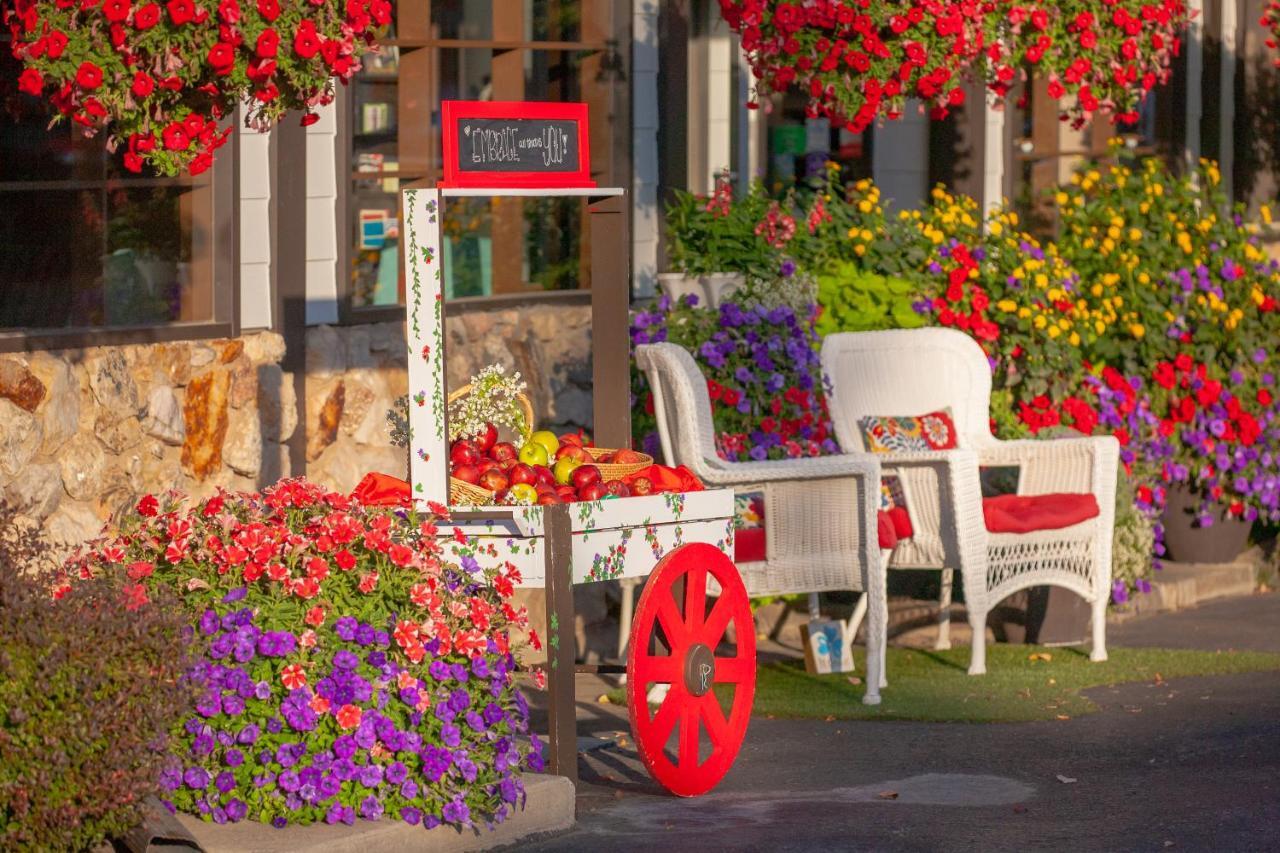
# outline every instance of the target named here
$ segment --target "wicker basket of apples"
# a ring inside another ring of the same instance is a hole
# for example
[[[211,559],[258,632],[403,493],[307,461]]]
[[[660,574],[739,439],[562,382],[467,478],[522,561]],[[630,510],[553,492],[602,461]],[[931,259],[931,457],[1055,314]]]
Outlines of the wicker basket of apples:
[[[612,450],[592,447],[582,434],[569,433],[558,437],[549,430],[535,431],[517,447],[514,442],[497,441],[497,429],[486,423],[486,429],[474,438],[458,438],[450,446],[451,500],[455,505],[510,504],[547,504],[600,500],[607,496],[628,497],[634,492],[622,479],[653,464],[652,457],[627,449]]]

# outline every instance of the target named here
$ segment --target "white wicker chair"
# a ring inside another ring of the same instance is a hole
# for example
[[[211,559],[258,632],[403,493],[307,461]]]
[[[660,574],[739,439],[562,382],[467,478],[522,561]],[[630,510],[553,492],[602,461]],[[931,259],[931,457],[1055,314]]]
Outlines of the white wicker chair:
[[[754,596],[846,589],[864,592],[852,619],[845,626],[845,640],[850,643],[864,612],[867,617],[867,689],[863,702],[877,705],[881,686],[885,686],[884,667],[887,615],[884,562],[877,537],[880,461],[870,454],[753,462],[728,462],[715,452],[711,405],[705,379],[690,353],[670,342],[637,346],[636,357],[653,390],[656,416],[666,464],[687,466],[709,487],[732,488],[739,493],[763,492],[767,560],[737,564],[748,593]]]
[[[975,340],[956,330],[931,328],[827,335],[822,346],[822,364],[830,387],[827,399],[840,445],[847,451],[863,449],[859,419],[868,416],[908,416],[950,408],[956,427],[958,449],[916,453],[878,454],[885,473],[899,476],[914,531],[913,537],[901,543],[891,556],[890,568],[943,569],[944,598],[938,646],[946,648],[951,570],[960,569],[973,640],[970,674],[985,673],[985,624],[990,609],[1007,595],[1032,586],[1057,585],[1081,595],[1092,607],[1092,660],[1105,660],[1105,609],[1110,592],[1113,530],[1119,446],[1114,437],[1085,437],[1055,440],[999,441],[992,435],[989,418],[991,371],[985,355]],[[988,533],[984,520],[978,466],[1019,466],[1018,494],[1093,493],[1101,515],[1066,528],[1022,534]]]

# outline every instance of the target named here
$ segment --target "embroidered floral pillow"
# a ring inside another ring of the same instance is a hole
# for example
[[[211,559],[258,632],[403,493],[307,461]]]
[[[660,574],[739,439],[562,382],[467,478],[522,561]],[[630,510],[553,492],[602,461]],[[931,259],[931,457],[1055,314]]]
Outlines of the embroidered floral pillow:
[[[866,450],[875,453],[908,452],[951,449],[957,446],[955,426],[948,408],[918,416],[867,416],[858,420]]]

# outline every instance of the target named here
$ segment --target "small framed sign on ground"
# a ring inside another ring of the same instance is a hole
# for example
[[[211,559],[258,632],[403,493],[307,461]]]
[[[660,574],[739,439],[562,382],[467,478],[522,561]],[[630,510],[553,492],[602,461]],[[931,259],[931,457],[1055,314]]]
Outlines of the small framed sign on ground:
[[[443,101],[442,106],[443,136],[443,177],[439,187],[577,188],[596,187],[590,178],[590,164],[587,105],[582,103]]]

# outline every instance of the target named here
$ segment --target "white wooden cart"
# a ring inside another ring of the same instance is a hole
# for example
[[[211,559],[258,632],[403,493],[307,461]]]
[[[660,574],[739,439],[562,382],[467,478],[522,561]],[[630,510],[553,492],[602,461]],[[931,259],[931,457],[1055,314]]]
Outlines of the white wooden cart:
[[[441,538],[456,558],[472,557],[483,565],[516,564],[526,586],[546,588],[551,772],[577,779],[574,672],[609,670],[605,667],[575,667],[572,584],[641,577],[649,578],[634,617],[626,666],[631,725],[640,756],[655,779],[676,795],[691,796],[709,791],[728,771],[744,738],[756,684],[754,628],[745,590],[732,561],[734,531],[732,490],[709,490],[548,506],[451,508],[452,524],[467,534],[467,543]],[[448,440],[441,226],[446,202],[454,197],[587,196],[592,242],[592,301],[596,436],[599,446],[621,447],[630,445],[628,301],[625,213],[621,189],[458,187],[403,191],[409,356],[411,480],[414,499],[448,504]],[[665,700],[653,711],[645,698],[649,686],[669,683]],[[716,656],[728,626],[734,626],[737,644],[734,656]],[[732,699],[718,699],[714,685],[732,685]]]

